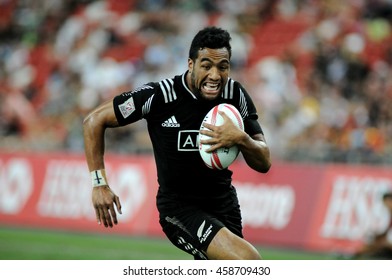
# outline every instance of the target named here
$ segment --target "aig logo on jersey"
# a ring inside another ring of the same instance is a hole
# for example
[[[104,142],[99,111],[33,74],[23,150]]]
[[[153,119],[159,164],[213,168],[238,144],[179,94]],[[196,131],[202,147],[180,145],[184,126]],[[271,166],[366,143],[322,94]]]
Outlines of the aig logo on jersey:
[[[176,116],[173,116],[171,117],[164,122],[162,124],[163,127],[180,127],[180,125],[177,121],[175,117]]]
[[[198,137],[199,131],[197,130],[183,130],[178,132],[178,151],[198,151]]]

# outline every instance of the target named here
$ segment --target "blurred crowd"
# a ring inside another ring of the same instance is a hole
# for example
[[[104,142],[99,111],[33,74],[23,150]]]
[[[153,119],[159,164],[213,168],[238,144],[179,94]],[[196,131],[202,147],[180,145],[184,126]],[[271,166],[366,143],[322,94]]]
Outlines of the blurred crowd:
[[[260,113],[260,119],[274,158],[279,160],[387,164],[392,164],[392,0],[241,0],[212,0],[208,1],[176,0],[79,0],[0,0],[0,151],[56,151],[83,152],[82,120],[90,110],[100,103],[124,91],[130,90],[146,82],[155,81],[183,73],[187,68],[188,49],[192,38],[198,30],[207,25],[218,25],[230,31],[233,39],[232,77],[243,83],[253,98]],[[118,153],[150,153],[151,149],[144,121],[130,126],[107,131],[107,150]]]

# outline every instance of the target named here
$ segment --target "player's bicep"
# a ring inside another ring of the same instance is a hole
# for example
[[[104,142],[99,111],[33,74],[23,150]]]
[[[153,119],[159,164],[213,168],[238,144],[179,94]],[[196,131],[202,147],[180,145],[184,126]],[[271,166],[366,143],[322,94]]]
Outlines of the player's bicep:
[[[84,124],[90,123],[94,123],[95,126],[106,127],[115,127],[119,126],[113,107],[113,103],[112,100],[103,103],[92,111],[84,120]]]
[[[114,111],[117,121],[120,126],[126,125],[147,117],[149,113],[152,106],[154,95],[156,90],[152,84],[147,84],[143,86],[138,88],[131,92],[125,92],[117,96],[113,100],[113,105]]]

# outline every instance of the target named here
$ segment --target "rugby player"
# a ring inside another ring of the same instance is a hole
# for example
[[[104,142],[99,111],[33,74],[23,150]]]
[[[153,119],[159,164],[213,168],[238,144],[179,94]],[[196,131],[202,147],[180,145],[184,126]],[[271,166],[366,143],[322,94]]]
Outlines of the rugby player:
[[[202,143],[212,145],[210,151],[223,147],[238,146],[248,166],[258,172],[266,173],[271,166],[269,149],[262,130],[254,104],[244,87],[238,82],[229,77],[231,53],[230,35],[226,30],[211,26],[200,30],[193,39],[189,51],[188,68],[183,74],[157,82],[151,82],[131,91],[122,93],[94,109],[84,120],[85,155],[93,183],[92,199],[95,210],[97,222],[111,228],[118,223],[116,209],[121,215],[121,206],[120,199],[107,181],[104,163],[104,129],[128,125],[142,119],[146,120],[155,158],[159,185],[156,200],[160,216],[159,221],[165,234],[174,245],[192,255],[196,259],[261,259],[260,253],[243,237],[240,207],[236,191],[232,183],[232,171],[228,169],[220,170],[213,170],[207,167],[202,160],[198,151],[198,135],[201,123],[207,112],[217,104],[226,103],[234,105],[240,112],[244,122],[244,131],[237,128],[225,114],[221,113],[226,122],[222,126],[204,125],[210,130],[202,130],[201,133],[212,137]]]

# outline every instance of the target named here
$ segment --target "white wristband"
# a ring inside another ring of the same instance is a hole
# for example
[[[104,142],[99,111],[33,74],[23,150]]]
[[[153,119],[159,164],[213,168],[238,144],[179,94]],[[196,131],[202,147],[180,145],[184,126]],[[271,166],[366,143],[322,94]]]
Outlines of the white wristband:
[[[105,176],[102,175],[102,171],[100,170],[95,170],[91,172],[90,173],[92,182],[92,186],[94,187],[105,186],[107,185],[107,183],[105,179]]]

